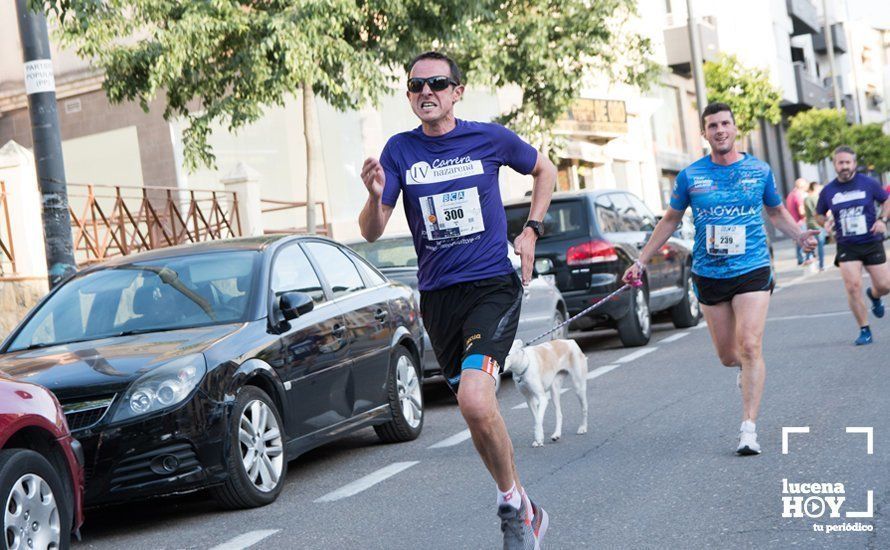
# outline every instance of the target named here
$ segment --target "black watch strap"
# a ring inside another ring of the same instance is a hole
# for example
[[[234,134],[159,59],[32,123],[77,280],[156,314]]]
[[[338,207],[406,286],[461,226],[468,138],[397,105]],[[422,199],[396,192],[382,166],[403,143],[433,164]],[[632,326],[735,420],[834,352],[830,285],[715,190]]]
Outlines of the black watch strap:
[[[528,220],[524,227],[532,228],[538,238],[540,238],[543,234],[543,226],[541,222],[534,220]]]

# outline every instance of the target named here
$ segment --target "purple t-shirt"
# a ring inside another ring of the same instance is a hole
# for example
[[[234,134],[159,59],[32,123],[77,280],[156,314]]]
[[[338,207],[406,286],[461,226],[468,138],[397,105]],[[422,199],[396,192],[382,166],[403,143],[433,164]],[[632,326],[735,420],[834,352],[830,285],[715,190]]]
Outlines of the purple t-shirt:
[[[877,218],[875,203],[882,203],[887,200],[888,194],[877,181],[858,172],[850,181],[843,183],[835,179],[823,188],[819,196],[816,208],[818,214],[825,215],[830,209],[834,218],[837,240],[838,244],[864,244],[883,240],[883,236],[870,232]]]
[[[514,269],[508,257],[506,214],[500,196],[498,175],[500,167],[506,165],[523,174],[531,173],[537,160],[537,151],[511,131],[497,124],[458,120],[453,130],[442,136],[426,136],[420,127],[394,136],[387,143],[381,155],[380,161],[385,173],[385,185],[382,197],[382,204],[394,206],[400,194],[404,192],[404,207],[418,257],[418,288],[422,291],[436,290],[462,282],[473,281],[511,273]]]

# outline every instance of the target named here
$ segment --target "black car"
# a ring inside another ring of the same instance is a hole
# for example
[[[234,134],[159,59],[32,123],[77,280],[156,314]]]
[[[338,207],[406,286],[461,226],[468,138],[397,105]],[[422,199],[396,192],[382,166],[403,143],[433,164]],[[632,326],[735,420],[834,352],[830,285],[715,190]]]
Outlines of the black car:
[[[556,285],[565,299],[570,317],[578,313],[620,287],[623,273],[636,259],[658,220],[639,198],[629,192],[618,190],[600,190],[554,194],[544,221],[544,233],[536,245],[536,267],[541,275],[555,274]],[[624,293],[574,322],[572,328],[586,330],[601,327],[615,327],[624,346],[640,346],[648,343],[651,333],[651,313],[668,310],[675,327],[685,328],[697,325],[701,316],[699,304],[693,289],[691,275],[692,243],[682,239],[678,231],[658,252],[648,264],[642,287]],[[521,232],[529,212],[528,198],[505,203],[508,222],[508,234],[512,240]]]
[[[1,345],[0,370],[10,377],[47,386],[60,400],[73,435],[82,443],[85,452],[86,504],[93,505],[210,487],[224,505],[235,508],[261,506],[274,500],[281,491],[289,461],[304,452],[360,428],[372,426],[384,442],[416,439],[423,427],[420,360],[423,354],[421,325],[410,288],[391,282],[347,248],[322,238],[277,236],[210,242],[121,257],[80,272],[44,298]]]

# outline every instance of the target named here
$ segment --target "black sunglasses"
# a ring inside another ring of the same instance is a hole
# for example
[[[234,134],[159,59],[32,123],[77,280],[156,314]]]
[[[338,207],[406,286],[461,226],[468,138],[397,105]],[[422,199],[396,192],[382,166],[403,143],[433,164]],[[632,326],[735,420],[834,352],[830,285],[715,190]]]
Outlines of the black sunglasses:
[[[445,90],[450,85],[458,86],[461,84],[448,76],[439,75],[426,78],[420,78],[416,77],[408,79],[407,87],[409,92],[414,93],[418,93],[422,92],[425,83],[429,86],[430,90],[436,92]]]

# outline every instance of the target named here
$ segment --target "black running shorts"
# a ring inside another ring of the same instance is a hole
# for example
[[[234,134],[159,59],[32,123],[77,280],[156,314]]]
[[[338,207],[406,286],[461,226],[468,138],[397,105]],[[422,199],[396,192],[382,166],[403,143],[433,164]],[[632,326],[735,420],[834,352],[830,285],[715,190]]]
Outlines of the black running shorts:
[[[886,256],[883,241],[874,241],[876,242],[857,244],[844,244],[838,243],[837,248],[837,252],[834,264],[839,267],[840,262],[859,261],[866,265],[879,265],[886,262]]]
[[[765,266],[738,276],[724,279],[703,277],[693,273],[693,286],[700,303],[709,306],[731,301],[734,296],[745,293],[763,291],[769,291],[771,294],[774,289],[775,283],[770,266]]]
[[[516,334],[522,301],[522,283],[515,273],[506,275],[475,281],[460,283],[433,291],[422,291],[420,298],[421,315],[438,362],[448,383],[456,394],[463,367],[482,370],[495,377],[499,376]]]

